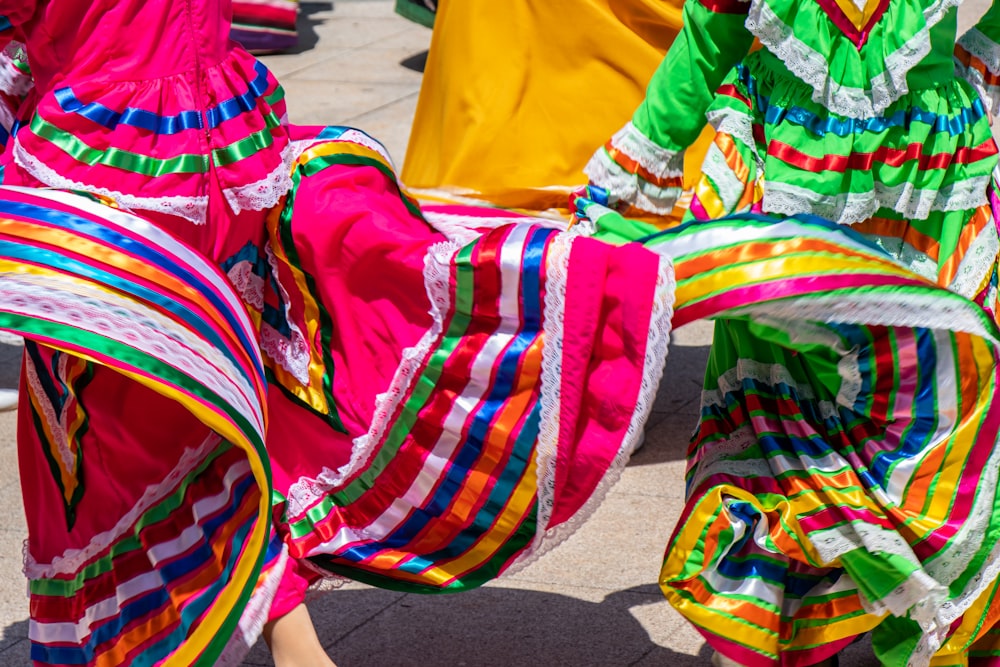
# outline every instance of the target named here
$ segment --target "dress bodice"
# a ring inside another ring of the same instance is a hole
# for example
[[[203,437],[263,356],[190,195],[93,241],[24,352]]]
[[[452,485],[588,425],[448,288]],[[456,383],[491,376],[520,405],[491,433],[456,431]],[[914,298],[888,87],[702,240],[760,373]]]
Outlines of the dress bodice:
[[[25,42],[35,85],[22,107],[6,156],[5,183],[79,189],[100,193],[131,209],[156,211],[203,224],[216,200],[232,213],[271,208],[288,189],[290,152],[283,90],[265,66],[229,39],[231,8],[229,0],[0,0],[0,36]]]
[[[178,0],[171,2],[155,2],[148,0],[99,0],[92,2],[77,0],[42,0],[31,18],[21,26],[25,41],[31,44],[30,57],[36,84],[43,90],[64,81],[98,80],[114,82],[152,79],[190,72],[219,63],[232,48],[228,38],[231,15],[229,3],[200,0]]]

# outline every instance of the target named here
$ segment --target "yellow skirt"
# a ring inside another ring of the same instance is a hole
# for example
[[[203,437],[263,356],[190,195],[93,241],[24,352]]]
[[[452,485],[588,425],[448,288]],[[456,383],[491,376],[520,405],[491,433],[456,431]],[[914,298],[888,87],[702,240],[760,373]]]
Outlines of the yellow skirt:
[[[682,0],[548,0],[544,2],[488,2],[484,0],[440,1],[429,55],[401,179],[417,196],[443,194],[482,199],[504,207],[535,211],[566,208],[569,191],[588,182],[582,170],[592,153],[629,119],[644,96],[647,83],[681,26]]]

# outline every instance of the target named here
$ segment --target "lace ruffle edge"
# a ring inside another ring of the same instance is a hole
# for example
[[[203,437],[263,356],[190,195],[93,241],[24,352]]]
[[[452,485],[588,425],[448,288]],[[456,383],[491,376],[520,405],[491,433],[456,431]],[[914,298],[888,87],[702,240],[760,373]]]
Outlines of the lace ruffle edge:
[[[565,293],[569,257],[573,238],[582,235],[588,226],[577,225],[561,238],[565,241],[550,248],[547,266],[544,331],[545,337],[541,374],[541,410],[537,460],[538,478],[538,524],[540,528],[532,543],[504,572],[509,575],[518,572],[566,540],[595,512],[621,475],[630,457],[644,435],[644,426],[651,411],[664,369],[669,345],[675,289],[672,261],[666,256],[661,254],[642,375],[641,386],[632,417],[616,457],[590,497],[570,519],[556,526],[548,526],[554,504],[555,466],[559,436],[559,388],[562,366],[562,315],[565,305]]]
[[[878,116],[890,105],[908,92],[906,78],[909,72],[930,53],[929,29],[941,20],[948,10],[959,5],[961,0],[938,0],[923,10],[925,25],[896,51],[885,55],[884,70],[870,79],[866,89],[842,85],[832,78],[826,54],[820,53],[796,37],[792,28],[785,23],[764,0],[753,0],[746,23],[747,29],[759,39],[764,46],[781,60],[793,74],[813,89],[812,100],[835,113],[852,118],[869,118]]]
[[[265,177],[255,182],[241,186],[223,189],[223,193],[231,209],[237,214],[244,210],[257,211],[273,208],[292,187],[292,169],[304,147],[297,142],[291,142],[283,148],[281,155],[281,163],[277,166]]]
[[[56,188],[83,191],[103,195],[112,199],[120,206],[133,210],[149,210],[179,217],[198,225],[203,225],[206,221],[208,202],[208,196],[184,196],[140,197],[93,185],[65,178],[25,150],[15,138],[13,149],[13,156],[16,164],[45,185]]]
[[[974,28],[964,34],[957,44],[984,67],[985,72],[977,68],[973,62],[967,65],[956,59],[955,64],[955,71],[956,75],[966,80],[976,91],[990,112],[995,116],[1000,112],[1000,86],[987,80],[989,75],[995,79],[1000,77],[1000,45],[993,41],[978,29]]]
[[[841,224],[852,224],[873,217],[880,208],[889,208],[907,218],[926,219],[932,211],[953,211],[974,209],[987,203],[986,189],[991,177],[987,175],[953,183],[938,190],[919,189],[911,183],[904,183],[894,187],[875,182],[871,191],[856,193],[842,193],[836,196],[824,195],[805,188],[786,183],[765,180],[762,208],[766,212],[789,216],[811,213]]]
[[[683,193],[682,187],[661,188],[652,184],[633,173],[629,172],[612,160],[605,150],[601,149],[595,154],[584,168],[584,172],[588,177],[590,182],[607,190],[609,194],[609,202],[615,203],[621,201],[648,212],[660,215],[670,214]]]
[[[982,62],[989,71],[996,74],[1000,74],[1000,45],[977,28],[971,28],[956,42],[963,48]]]
[[[213,433],[198,447],[186,450],[175,467],[159,484],[149,487],[128,513],[121,518],[112,529],[94,536],[85,548],[68,550],[48,563],[40,563],[26,550],[24,556],[24,573],[28,579],[52,578],[74,574],[100,554],[106,551],[134,526],[140,517],[165,497],[175,491],[178,483],[201,463],[209,453],[219,445],[221,437]]]

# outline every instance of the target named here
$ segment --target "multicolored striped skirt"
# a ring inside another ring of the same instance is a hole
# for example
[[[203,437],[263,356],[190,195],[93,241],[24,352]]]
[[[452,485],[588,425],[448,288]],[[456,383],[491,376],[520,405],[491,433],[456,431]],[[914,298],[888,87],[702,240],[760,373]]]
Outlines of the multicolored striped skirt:
[[[992,311],[906,265],[892,249],[924,247],[928,265],[942,246],[953,248],[941,266],[963,266],[963,254],[953,249],[996,247],[997,225],[971,221],[962,229],[941,230],[934,245],[917,233],[928,225],[900,225],[901,237],[862,234],[819,218],[801,217],[779,221],[751,214],[697,223],[646,236],[644,246],[672,258],[677,284],[674,327],[705,317],[717,320],[701,403],[701,418],[688,450],[687,501],[665,555],[660,581],[668,600],[726,657],[747,666],[813,665],[834,654],[866,631],[882,664],[960,665],[975,657],[995,656],[998,646],[991,628],[999,617],[998,590],[1000,520],[997,379],[998,332]],[[587,200],[579,201],[580,214],[598,237],[620,239],[642,235],[642,226]],[[977,257],[976,295],[995,283],[996,250],[965,253],[965,260]]]

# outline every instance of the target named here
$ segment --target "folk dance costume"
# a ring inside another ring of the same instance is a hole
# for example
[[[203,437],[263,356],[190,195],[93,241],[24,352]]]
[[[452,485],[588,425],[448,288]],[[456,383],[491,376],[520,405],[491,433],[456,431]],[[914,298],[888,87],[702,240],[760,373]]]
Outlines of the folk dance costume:
[[[702,416],[688,453],[688,502],[666,552],[660,583],[667,597],[725,657],[745,665],[809,665],[826,658],[867,630],[883,664],[964,664],[970,657],[1000,656],[1000,635],[991,629],[997,619],[997,451],[991,403],[965,414],[966,391],[995,382],[991,371],[983,375],[976,350],[943,363],[936,333],[893,334],[872,348],[860,332],[823,323],[845,317],[832,293],[823,307],[800,312],[785,307],[718,320],[702,398]],[[986,110],[996,111],[1000,57],[1000,8],[994,6],[955,49],[957,1],[897,0],[863,3],[785,0],[689,1],[685,6],[685,28],[664,60],[633,118],[593,158],[586,169],[604,204],[667,213],[681,192],[681,160],[705,116],[717,131],[685,217],[700,221],[743,212],[781,216],[818,214],[862,236],[909,270],[978,304],[987,318],[997,316],[997,200],[992,174],[998,160]],[[874,298],[852,317],[865,319],[879,309],[882,324],[913,320],[935,326],[922,298],[907,299],[905,289],[879,297],[883,277],[857,282],[849,268],[832,269]],[[749,227],[737,244],[699,259],[723,293],[739,281],[758,294],[757,278],[741,269],[761,251]],[[791,271],[809,258],[823,266],[830,256],[814,256],[807,240],[768,249]],[[590,198],[577,200],[583,216],[612,214]],[[902,401],[882,367],[885,363],[910,387]],[[755,37],[764,48],[747,54]]]
[[[968,466],[984,475],[979,496],[962,478],[955,501],[983,520],[983,541],[998,543],[988,500],[990,459],[974,444],[992,438],[998,332],[979,306],[888,259],[880,250],[826,222],[752,219],[689,226],[655,235],[638,223],[629,228],[596,204],[587,208],[592,223],[566,232],[506,211],[451,206],[421,209],[401,190],[381,145],[356,129],[288,127],[280,88],[263,67],[228,41],[227,7],[219,2],[0,2],[6,36],[26,42],[35,78],[8,145],[0,209],[0,327],[27,336],[18,448],[29,533],[25,562],[30,585],[32,658],[38,664],[222,664],[238,661],[265,621],[301,602],[304,588],[321,576],[348,577],[404,591],[465,591],[527,562],[572,532],[615,478],[636,442],[662,370],[670,322],[712,316],[763,318],[780,342],[797,334],[787,323],[820,312],[833,322],[795,340],[808,355],[787,375],[805,388],[815,371],[835,387],[841,371],[859,381],[838,388],[847,436],[899,442],[902,455],[937,445],[942,475],[920,479],[952,492],[955,453],[974,451]],[[838,423],[830,396],[818,392],[811,426],[834,429]],[[710,271],[738,240],[740,280]],[[978,552],[964,563],[963,577],[989,576],[992,559]],[[157,39],[117,41],[125,26],[161,26]],[[805,261],[795,266],[774,257],[792,239],[805,245]],[[813,352],[835,336],[843,338],[843,359]],[[754,500],[745,494],[737,512],[751,516]],[[85,195],[37,189],[41,185],[87,191]],[[923,308],[887,309],[894,298]]]

